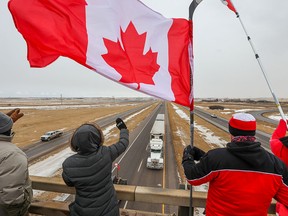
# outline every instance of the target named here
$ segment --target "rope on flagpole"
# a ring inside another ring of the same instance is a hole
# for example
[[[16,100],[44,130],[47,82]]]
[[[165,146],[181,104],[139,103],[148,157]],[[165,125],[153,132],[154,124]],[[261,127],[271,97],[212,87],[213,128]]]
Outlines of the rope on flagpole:
[[[276,105],[283,120],[286,122],[286,118],[281,106],[278,99],[273,91],[270,83],[268,79],[267,75],[265,71],[262,63],[260,59],[260,57],[257,53],[255,48],[253,44],[250,36],[249,36],[247,31],[242,21],[238,12],[236,10],[235,12],[236,16],[239,20],[244,31],[247,37],[249,43],[255,55],[255,57],[261,70],[263,74],[270,91],[274,99]]]

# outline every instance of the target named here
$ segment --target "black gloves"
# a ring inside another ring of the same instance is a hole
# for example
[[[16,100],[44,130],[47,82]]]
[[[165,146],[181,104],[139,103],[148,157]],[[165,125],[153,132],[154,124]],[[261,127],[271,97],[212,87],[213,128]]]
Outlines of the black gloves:
[[[183,152],[182,163],[187,160],[194,160],[199,161],[200,159],[205,153],[204,151],[196,147],[191,147],[191,145],[188,145],[184,150]]]
[[[192,152],[193,157],[194,155],[194,160],[198,161],[202,158],[201,157],[205,155],[205,152],[199,148],[195,147],[193,147]]]
[[[126,125],[121,118],[117,118],[116,121],[116,125],[119,130],[123,129],[127,129],[127,126]]]

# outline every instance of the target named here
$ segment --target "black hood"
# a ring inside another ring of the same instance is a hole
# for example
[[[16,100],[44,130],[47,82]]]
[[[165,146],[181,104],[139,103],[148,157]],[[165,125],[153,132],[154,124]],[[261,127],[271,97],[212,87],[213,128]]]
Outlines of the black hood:
[[[257,167],[260,166],[265,163],[265,160],[263,156],[263,149],[260,142],[231,142],[227,144],[227,150],[238,158],[244,161],[249,164],[253,167]]]
[[[288,136],[284,136],[286,137],[283,137],[279,139],[283,144],[284,146],[288,147]]]
[[[102,134],[99,130],[98,128],[97,128],[93,125],[87,124],[83,124],[85,125],[80,126],[74,133],[71,140],[71,148],[78,153],[83,155],[87,155],[89,154],[97,151],[100,145],[102,145],[102,137],[101,139]]]

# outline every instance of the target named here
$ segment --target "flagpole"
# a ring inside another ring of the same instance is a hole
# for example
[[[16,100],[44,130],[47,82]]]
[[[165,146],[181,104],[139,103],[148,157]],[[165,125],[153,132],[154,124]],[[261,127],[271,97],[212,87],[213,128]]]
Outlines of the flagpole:
[[[190,75],[190,88],[191,92],[190,97],[191,95],[192,101],[190,107],[190,144],[192,148],[194,145],[194,104],[193,85],[193,68],[191,68]],[[192,0],[192,1],[189,7],[189,19],[191,22],[191,33],[193,36],[193,24],[192,20],[194,12],[196,8],[202,1],[203,0]],[[193,200],[192,195],[192,185],[190,185],[190,193],[189,212],[189,216],[193,216],[194,214],[194,209],[192,203]],[[186,189],[187,187],[187,180],[186,182]],[[191,55],[193,56],[193,52]]]
[[[278,99],[273,91],[270,83],[268,79],[267,75],[265,71],[262,63],[260,59],[260,57],[257,53],[255,48],[253,44],[250,36],[249,36],[247,31],[240,17],[239,13],[235,10],[234,13],[235,11],[236,16],[239,20],[244,31],[247,37],[249,43],[255,55],[255,57],[261,70],[263,74],[267,84],[268,84],[269,89],[274,99],[276,105],[283,120],[286,122],[286,118],[281,106]]]
[[[190,110],[190,144],[192,148],[194,144],[194,109],[193,105],[191,105]],[[192,185],[190,185],[190,201],[189,212],[189,216],[193,216],[194,214],[194,209],[192,205]],[[192,74],[192,70],[191,73],[191,92],[192,90],[192,85],[193,81]],[[187,181],[186,182],[187,184]]]

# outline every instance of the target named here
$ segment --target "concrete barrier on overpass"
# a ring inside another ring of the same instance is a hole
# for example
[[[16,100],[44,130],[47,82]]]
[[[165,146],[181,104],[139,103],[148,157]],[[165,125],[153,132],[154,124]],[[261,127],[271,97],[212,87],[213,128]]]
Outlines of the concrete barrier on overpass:
[[[150,187],[127,185],[114,185],[117,193],[117,198],[120,200],[149,203],[155,203],[175,206],[179,207],[178,216],[183,216],[187,214],[187,208],[189,208],[190,200],[190,191],[181,189],[168,189],[162,188]],[[32,188],[35,190],[40,190],[54,192],[71,194],[75,194],[75,190],[73,187],[69,187],[63,182],[62,178],[56,177],[44,177],[30,176],[32,183]],[[40,202],[34,201],[31,206],[29,211],[30,213],[46,215],[60,216],[69,214],[68,208],[69,202],[64,202],[56,201]],[[206,203],[207,193],[203,192],[193,191],[192,196],[192,207],[195,208],[196,207],[205,208]],[[121,210],[121,215],[138,215],[132,210]],[[269,209],[269,214],[275,214],[275,201],[273,200]],[[139,215],[164,215],[157,213],[142,213]]]

